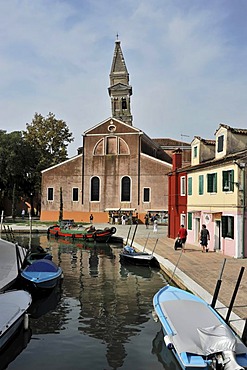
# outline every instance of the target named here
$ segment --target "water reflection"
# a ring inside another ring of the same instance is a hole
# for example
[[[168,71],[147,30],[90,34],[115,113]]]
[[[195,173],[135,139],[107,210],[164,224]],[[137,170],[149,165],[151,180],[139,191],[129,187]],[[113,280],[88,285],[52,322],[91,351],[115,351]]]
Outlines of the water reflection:
[[[26,348],[31,338],[32,333],[31,329],[25,330],[21,327],[16,334],[11,342],[5,347],[3,351],[0,352],[0,370],[6,369],[11,362],[15,360],[18,355]]]
[[[73,243],[63,240],[47,240],[46,236],[42,236],[32,240],[32,244],[36,243],[52,253],[54,262],[63,268],[64,276],[63,284],[48,295],[35,300],[30,308],[30,324],[33,333],[31,343],[32,347],[29,351],[28,356],[23,352],[20,361],[29,363],[34,357],[37,361],[37,356],[43,356],[37,349],[37,341],[42,340],[42,345],[47,357],[42,363],[44,368],[44,361],[52,361],[55,370],[54,358],[61,356],[61,348],[64,348],[62,358],[57,369],[87,369],[91,367],[95,369],[133,369],[133,357],[135,362],[134,369],[162,369],[163,365],[155,354],[152,342],[159,326],[152,319],[152,301],[154,294],[165,284],[165,279],[159,271],[143,267],[121,265],[119,261],[119,254],[121,247],[113,247],[108,244],[91,244]],[[16,370],[22,368],[16,358]],[[55,337],[50,334],[60,334]],[[86,351],[79,350],[87,347]],[[66,341],[66,351],[64,346]]]
[[[153,346],[152,353],[156,354],[159,361],[163,365],[165,369],[174,370],[181,370],[181,368],[173,354],[171,350],[167,349],[164,342],[164,335],[161,329],[157,334],[153,341]]]

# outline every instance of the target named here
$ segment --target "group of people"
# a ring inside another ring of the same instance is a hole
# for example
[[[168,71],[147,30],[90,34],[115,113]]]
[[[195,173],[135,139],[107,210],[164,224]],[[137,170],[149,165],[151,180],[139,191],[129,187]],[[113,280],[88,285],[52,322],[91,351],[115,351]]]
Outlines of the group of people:
[[[210,235],[208,229],[207,229],[205,224],[203,224],[199,236],[200,244],[202,247],[202,252],[208,252],[208,242],[210,239]],[[182,252],[185,252],[185,246],[187,238],[187,231],[183,224],[182,224],[179,230],[178,231],[178,237],[180,241],[182,249]]]

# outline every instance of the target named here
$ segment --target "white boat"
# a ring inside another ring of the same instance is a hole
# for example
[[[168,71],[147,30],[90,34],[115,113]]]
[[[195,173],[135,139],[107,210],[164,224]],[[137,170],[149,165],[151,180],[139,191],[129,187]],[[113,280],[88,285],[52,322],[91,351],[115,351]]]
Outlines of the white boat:
[[[26,313],[32,301],[31,295],[27,292],[23,290],[15,290],[11,291],[8,291],[0,294],[0,351],[9,340],[10,340],[22,323],[23,323],[24,319],[27,320],[27,316]]]
[[[247,348],[241,340],[214,309],[202,299],[190,293],[175,287],[167,285],[156,293],[153,299],[153,303],[155,311],[161,323],[164,335],[164,340],[165,344],[173,353],[182,369],[207,369],[242,370],[247,368]]]
[[[120,254],[120,262],[134,265],[143,266],[158,267],[159,265],[158,261],[153,254],[150,254],[146,252],[137,252],[133,247],[126,245],[123,249],[123,250]]]

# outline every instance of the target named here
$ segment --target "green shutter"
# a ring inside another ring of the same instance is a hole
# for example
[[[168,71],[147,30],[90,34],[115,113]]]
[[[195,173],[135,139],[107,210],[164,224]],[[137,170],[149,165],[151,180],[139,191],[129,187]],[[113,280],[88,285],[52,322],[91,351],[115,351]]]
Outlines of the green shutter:
[[[230,173],[230,185],[229,183],[230,187],[230,191],[234,191],[234,170],[231,170]]]
[[[192,213],[190,212],[189,211],[187,216],[188,224],[187,228],[188,226],[188,230],[192,230]]]
[[[217,193],[217,173],[215,173],[214,175],[213,173],[214,185],[213,192]]]
[[[226,216],[222,216],[221,218],[222,226],[222,236],[224,239],[227,235],[227,218]]]
[[[203,195],[204,191],[204,177],[203,175],[199,175],[199,195]]]
[[[188,195],[192,195],[192,178],[190,178],[192,177],[188,178]]]

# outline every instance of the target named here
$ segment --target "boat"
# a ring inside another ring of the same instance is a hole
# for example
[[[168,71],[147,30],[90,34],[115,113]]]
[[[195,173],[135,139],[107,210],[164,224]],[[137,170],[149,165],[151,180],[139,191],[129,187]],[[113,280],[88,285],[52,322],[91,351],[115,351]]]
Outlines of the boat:
[[[23,290],[12,290],[0,294],[0,347],[0,351],[4,347],[15,334],[24,321],[25,319],[25,327],[27,324],[27,320],[28,318],[27,311],[32,302],[32,298],[30,294]]]
[[[34,261],[42,259],[52,260],[52,255],[44,250],[41,246],[39,246],[35,249],[37,250],[32,249],[28,251],[25,257],[24,261],[24,265],[29,265],[33,263]]]
[[[172,351],[181,368],[185,370],[198,369],[244,370],[247,366],[247,348],[237,335],[217,312],[207,303],[202,299],[184,290],[168,285],[158,291],[154,296],[153,301],[153,305],[162,327],[166,347]]]
[[[136,251],[132,246],[126,245],[120,253],[120,262],[123,263],[141,266],[159,267],[159,263],[155,256],[152,254],[145,252],[140,252]]]
[[[35,261],[31,264],[25,267],[21,272],[21,276],[24,282],[31,288],[47,289],[51,289],[55,287],[60,279],[62,278],[62,269],[59,267],[52,261],[45,259],[41,259]]]
[[[47,231],[47,235],[50,236],[69,238],[73,240],[83,239],[85,241],[92,242],[96,241],[97,242],[101,242],[103,243],[108,242],[112,235],[116,233],[116,228],[114,227],[110,227],[112,228],[107,227],[103,229],[97,229],[91,225],[90,227],[81,229],[81,227],[77,228],[68,227],[68,228],[60,226],[61,225],[55,224],[57,225],[50,226]]]

